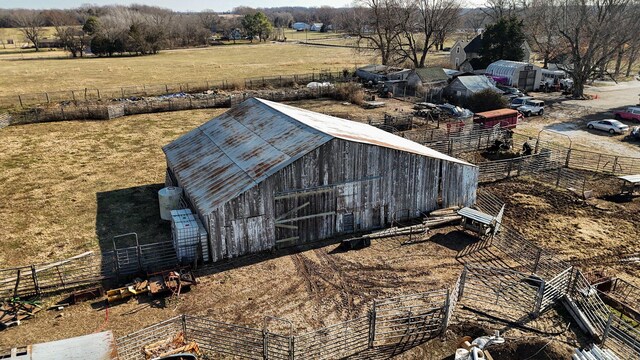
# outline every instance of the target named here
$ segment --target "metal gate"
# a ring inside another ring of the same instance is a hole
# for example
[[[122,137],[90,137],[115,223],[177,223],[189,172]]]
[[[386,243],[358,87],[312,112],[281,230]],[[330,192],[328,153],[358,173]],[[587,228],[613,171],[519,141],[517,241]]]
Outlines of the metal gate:
[[[373,341],[374,345],[386,345],[398,343],[421,342],[440,334],[447,314],[447,302],[448,294],[447,290],[436,291],[396,297],[374,301],[373,314],[375,321],[374,337]]]

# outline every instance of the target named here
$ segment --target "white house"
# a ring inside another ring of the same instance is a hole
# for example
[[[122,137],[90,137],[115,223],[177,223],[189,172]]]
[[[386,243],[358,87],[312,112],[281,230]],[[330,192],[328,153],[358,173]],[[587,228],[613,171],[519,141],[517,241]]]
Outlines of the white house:
[[[313,23],[310,27],[310,31],[313,31],[320,32],[322,28],[323,24],[324,23]]]
[[[450,62],[453,68],[460,70],[460,67],[465,61],[480,57],[479,53],[482,46],[482,34],[477,36],[470,41],[466,40],[458,40],[451,49],[450,54]],[[521,60],[525,62],[529,62],[532,52],[530,47],[526,41],[523,41],[522,47],[524,52],[523,57]]]

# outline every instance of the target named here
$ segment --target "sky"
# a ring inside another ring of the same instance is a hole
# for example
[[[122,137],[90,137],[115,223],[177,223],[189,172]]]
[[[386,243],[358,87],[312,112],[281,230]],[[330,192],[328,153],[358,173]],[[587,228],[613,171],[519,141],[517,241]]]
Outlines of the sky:
[[[70,8],[74,8],[87,3],[100,5],[121,4],[125,5],[133,3],[151,5],[167,8],[177,11],[200,11],[206,9],[211,9],[217,11],[228,11],[238,6],[263,7],[295,6],[316,7],[325,5],[333,7],[342,7],[350,5],[353,2],[349,0],[271,0],[267,1],[261,0],[159,0],[50,0],[0,0],[0,8],[14,8],[47,9],[56,8],[61,9]]]

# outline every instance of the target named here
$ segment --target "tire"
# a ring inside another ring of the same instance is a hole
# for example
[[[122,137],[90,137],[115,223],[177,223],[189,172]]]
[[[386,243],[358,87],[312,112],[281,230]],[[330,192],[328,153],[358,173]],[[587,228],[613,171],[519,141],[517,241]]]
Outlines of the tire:
[[[622,118],[620,114],[615,114],[615,117],[613,117],[617,120],[622,120]]]
[[[525,113],[526,118],[527,117],[530,117],[531,116],[531,112],[529,111]]]
[[[589,129],[594,129],[594,126],[590,124],[586,127]]]
[[[613,135],[615,134],[615,130],[613,129],[609,129],[609,131],[608,132]]]
[[[544,110],[543,109],[539,109],[541,110],[538,112],[538,116],[542,116],[544,114]]]

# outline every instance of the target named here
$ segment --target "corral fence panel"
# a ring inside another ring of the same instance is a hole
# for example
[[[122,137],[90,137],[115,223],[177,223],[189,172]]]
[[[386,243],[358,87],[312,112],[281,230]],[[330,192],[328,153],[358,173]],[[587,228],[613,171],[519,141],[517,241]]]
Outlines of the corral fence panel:
[[[606,305],[597,289],[592,285],[588,281],[581,271],[576,269],[566,298],[578,312],[581,317],[580,321],[594,337],[600,339],[603,346],[609,349],[622,359],[635,359],[640,358],[640,330],[633,326],[633,322],[629,318],[625,318],[621,313],[614,313],[610,307]]]
[[[110,276],[102,271],[100,256],[90,251],[64,260],[53,262],[6,269],[0,269],[0,299],[15,297],[27,298],[33,296],[40,296],[64,290],[69,290],[97,283]]]
[[[446,319],[449,294],[447,290],[442,290],[416,294],[401,296],[380,300],[375,300],[373,309],[375,321],[374,345],[385,345],[395,343],[410,343],[429,339],[441,333]]]
[[[345,357],[358,352],[368,349],[370,337],[370,316],[365,316],[296,336],[294,350],[296,357],[307,359],[333,359]]]
[[[541,312],[551,307],[558,301],[566,295],[569,290],[571,284],[573,268],[568,268],[563,271],[550,280],[544,282],[544,289],[543,296],[541,304]]]
[[[118,356],[118,360],[146,360],[147,358],[143,351],[144,346],[161,340],[172,339],[179,333],[185,331],[185,316],[180,315],[150,326],[117,339],[116,341]]]
[[[463,273],[464,285],[460,292],[461,296],[460,303],[473,308],[479,308],[486,312],[509,319],[516,320],[527,318],[532,315],[536,317],[540,310],[540,303],[543,291],[544,281],[536,277],[523,273],[507,269],[485,267],[476,265],[466,265]]]
[[[187,315],[185,319],[185,337],[198,343],[201,349],[208,353],[220,355],[231,355],[243,358],[260,360],[263,359],[263,331],[258,329],[221,322],[201,317]]]
[[[636,359],[640,358],[640,331],[627,322],[611,313],[605,333],[602,344],[606,347],[611,350],[621,358],[626,359]]]

